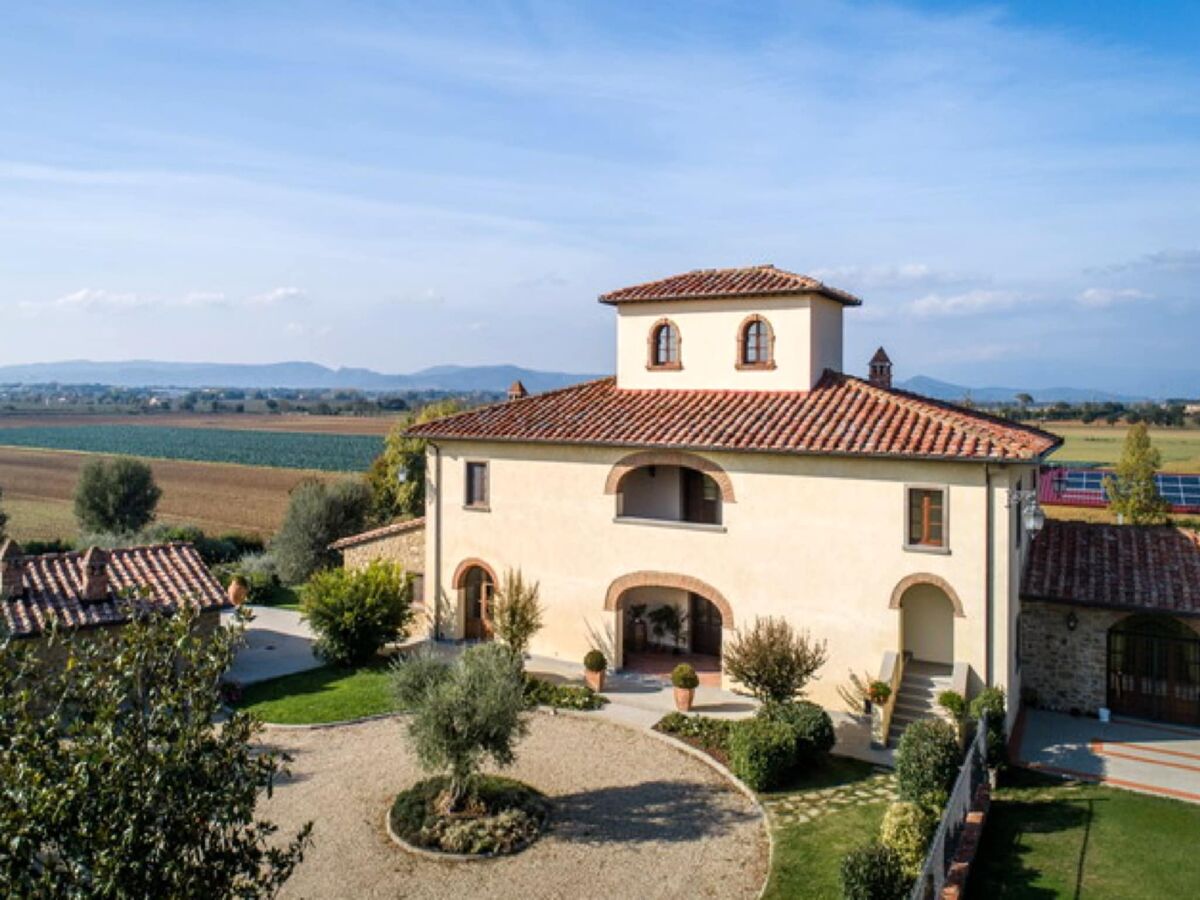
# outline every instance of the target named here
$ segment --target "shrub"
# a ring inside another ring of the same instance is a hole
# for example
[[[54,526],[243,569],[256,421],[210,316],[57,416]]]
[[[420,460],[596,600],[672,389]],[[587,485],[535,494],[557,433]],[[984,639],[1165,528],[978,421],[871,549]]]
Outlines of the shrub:
[[[895,769],[899,794],[901,799],[929,806],[938,806],[954,784],[961,760],[959,747],[954,728],[946,721],[930,719],[914,722],[905,729],[896,754]]]
[[[337,552],[329,549],[330,543],[363,529],[370,503],[370,492],[361,481],[349,479],[330,484],[312,478],[299,483],[291,492],[287,511],[282,524],[271,545],[281,580],[288,585],[295,585],[305,581],[317,570],[335,565],[339,558]]]
[[[522,657],[528,649],[531,639],[542,626],[544,612],[539,600],[539,583],[527,585],[520,570],[508,569],[491,602],[492,624],[496,637],[518,657]]]
[[[228,587],[229,583],[236,577],[242,578],[248,589],[247,601],[255,605],[269,602],[280,584],[273,556],[267,553],[252,553],[242,557],[239,561],[215,566],[212,571],[224,587]]]
[[[900,858],[893,849],[876,842],[867,844],[853,850],[844,857],[840,872],[844,900],[900,900],[908,895],[910,888],[909,879],[905,876]]]
[[[554,684],[527,674],[524,689],[524,695],[529,707],[544,706],[561,709],[584,710],[597,710],[609,701],[605,696],[596,693],[586,686],[576,685]]]
[[[969,709],[971,717],[978,721],[987,716],[987,744],[988,766],[999,767],[1007,762],[1007,747],[1005,718],[1006,708],[1003,688],[997,687],[984,688],[971,702]]]
[[[444,773],[447,777],[443,812],[460,811],[482,762],[489,757],[496,766],[509,766],[515,759],[515,742],[527,732],[524,675],[518,660],[508,649],[492,643],[469,648],[453,663],[422,652],[399,661],[393,669],[393,686],[400,706],[414,711],[408,722],[408,736],[419,763],[427,770]]]
[[[880,835],[881,842],[897,854],[906,877],[915,880],[920,873],[927,853],[929,842],[937,825],[937,819],[934,813],[921,805],[907,801],[898,801],[890,804],[883,818]]]
[[[607,659],[601,651],[593,649],[586,654],[583,661],[584,666],[587,671],[595,673],[604,672],[607,667]]]
[[[950,690],[945,690],[938,694],[936,701],[939,706],[951,715],[956,722],[961,722],[965,718],[966,712],[966,702],[964,697],[956,691]]]
[[[412,588],[411,579],[398,564],[377,560],[362,570],[334,569],[316,573],[302,589],[301,612],[318,635],[315,648],[321,657],[337,665],[356,665],[370,660],[384,644],[404,635],[412,615],[411,608]]]
[[[726,671],[760,700],[781,702],[791,700],[802,694],[805,686],[826,661],[827,651],[825,643],[811,641],[806,633],[797,633],[785,619],[769,617],[757,619],[747,632],[739,632],[726,649],[724,656]]]
[[[397,796],[390,814],[392,830],[410,844],[444,852],[477,855],[500,855],[518,852],[538,837],[548,818],[549,807],[544,797],[531,787],[510,779],[493,776],[480,776],[473,785],[471,799],[479,814],[471,816],[449,816],[439,809],[439,801],[447,790],[447,778],[437,777],[420,782]]]
[[[694,690],[699,684],[699,679],[697,674],[694,669],[690,664],[683,663],[676,666],[673,670],[671,676],[671,681],[674,687],[682,689]]]
[[[736,722],[730,729],[729,744],[730,766],[735,775],[753,790],[760,791],[769,790],[782,784],[793,768],[796,750],[794,731],[785,724],[766,718],[756,717]]]
[[[82,532],[109,532],[117,534],[131,534],[139,531],[153,520],[161,491],[155,483],[151,469],[146,463],[127,457],[119,457],[112,460],[94,459],[85,464],[81,472],[74,499],[74,510]]]
[[[826,711],[816,704],[806,701],[781,703],[769,703],[760,708],[756,715],[784,724],[792,730],[795,740],[795,762],[797,766],[808,765],[829,753],[836,741],[832,720]]]
[[[665,716],[654,726],[658,731],[693,741],[710,753],[715,752],[723,756],[728,756],[730,731],[733,723],[728,720],[716,719],[699,715],[689,716],[679,712],[672,712]]]

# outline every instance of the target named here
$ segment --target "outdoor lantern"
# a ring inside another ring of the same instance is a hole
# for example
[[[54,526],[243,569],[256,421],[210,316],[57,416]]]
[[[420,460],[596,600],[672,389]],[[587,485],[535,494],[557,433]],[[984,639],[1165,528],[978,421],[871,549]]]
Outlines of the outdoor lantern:
[[[1024,527],[1030,534],[1035,534],[1041,531],[1044,526],[1045,520],[1045,515],[1035,497],[1031,497],[1023,504],[1022,517]]]
[[[398,484],[402,485],[406,483],[408,479],[408,474],[406,469],[400,468],[397,473],[396,478]]]

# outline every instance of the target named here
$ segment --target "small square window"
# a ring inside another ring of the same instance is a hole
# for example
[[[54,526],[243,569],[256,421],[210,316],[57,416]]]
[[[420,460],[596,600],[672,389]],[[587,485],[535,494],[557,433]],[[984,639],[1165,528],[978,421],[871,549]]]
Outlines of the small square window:
[[[466,478],[465,505],[472,507],[487,507],[489,501],[488,464],[483,462],[467,462],[466,467]]]
[[[939,548],[946,547],[945,522],[945,491],[941,489],[910,488],[908,492],[908,509],[907,540],[908,546]]]

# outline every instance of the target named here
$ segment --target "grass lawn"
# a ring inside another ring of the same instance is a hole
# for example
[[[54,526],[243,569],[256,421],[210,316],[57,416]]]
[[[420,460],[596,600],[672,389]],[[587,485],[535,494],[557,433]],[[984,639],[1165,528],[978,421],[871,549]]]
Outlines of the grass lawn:
[[[764,898],[835,898],[841,896],[840,867],[842,857],[851,849],[876,835],[887,806],[887,801],[859,803],[838,808],[807,822],[791,821],[777,810],[776,802],[809,794],[828,788],[851,788],[866,781],[878,771],[869,763],[834,756],[823,766],[808,773],[786,790],[760,795],[770,809],[775,841],[774,860]]]
[[[1064,443],[1051,457],[1050,462],[1065,463],[1072,461],[1113,464],[1119,459],[1129,426],[1121,425],[1062,423],[1036,423],[1040,427],[1064,438]],[[1164,472],[1200,472],[1200,429],[1192,427],[1180,428],[1152,428],[1150,434],[1152,443],[1162,454]]]
[[[392,695],[387,663],[382,661],[368,666],[346,669],[327,666],[254,684],[246,688],[240,707],[254,713],[265,722],[284,724],[320,724],[347,720],[394,711],[396,706]]]
[[[297,589],[277,584],[267,595],[256,598],[253,602],[257,605],[300,611],[300,600]]]
[[[1200,855],[1196,851],[1196,836],[1200,834],[1200,806],[1101,786],[1060,781],[1015,769],[995,796],[972,877],[969,896],[994,898],[1111,898],[1196,896],[1200,879]]]

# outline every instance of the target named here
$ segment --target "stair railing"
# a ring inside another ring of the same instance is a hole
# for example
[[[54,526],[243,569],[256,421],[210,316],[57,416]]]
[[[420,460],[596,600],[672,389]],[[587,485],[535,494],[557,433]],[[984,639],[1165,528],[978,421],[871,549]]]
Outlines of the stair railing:
[[[871,733],[872,745],[878,748],[886,747],[893,715],[903,676],[905,655],[895,651],[886,651],[883,656],[877,680],[888,685],[891,690],[887,699],[883,704],[871,703]]]

